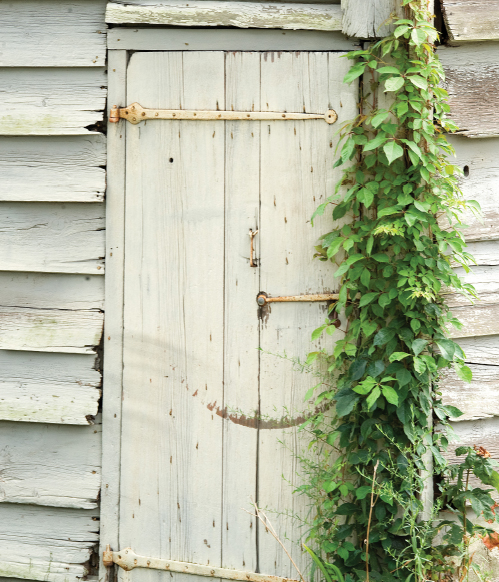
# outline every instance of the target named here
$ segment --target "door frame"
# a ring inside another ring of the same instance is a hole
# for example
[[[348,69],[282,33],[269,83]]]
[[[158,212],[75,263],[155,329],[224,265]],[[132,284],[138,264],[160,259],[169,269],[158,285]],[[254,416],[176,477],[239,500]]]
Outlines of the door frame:
[[[107,582],[116,578],[112,568],[107,568],[102,561],[103,552],[109,544],[113,550],[119,550],[119,519],[121,440],[121,415],[123,368],[124,251],[125,245],[126,147],[126,121],[122,119],[117,123],[107,123],[106,253],[105,299],[103,388],[102,405],[102,473],[100,519],[100,541],[99,582]],[[336,32],[267,30],[263,29],[194,29],[114,28],[109,31],[108,70],[108,97],[106,115],[108,120],[113,105],[120,107],[127,106],[126,84],[127,67],[130,56],[134,51],[283,51],[287,52],[312,51],[343,52],[360,48],[355,39],[348,40],[343,34]]]

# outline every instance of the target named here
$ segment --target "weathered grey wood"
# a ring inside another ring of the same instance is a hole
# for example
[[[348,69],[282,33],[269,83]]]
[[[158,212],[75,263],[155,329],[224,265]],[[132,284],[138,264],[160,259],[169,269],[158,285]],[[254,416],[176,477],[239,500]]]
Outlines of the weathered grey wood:
[[[51,0],[42,4],[36,0],[12,0],[0,4],[0,28],[2,32],[2,49],[0,53],[0,67],[31,67],[35,66],[46,67],[81,67],[103,66],[105,62],[106,41],[104,16],[106,0]]]
[[[131,2],[109,2],[106,11],[106,22],[121,24],[154,24],[182,26],[233,26],[243,28],[265,28],[302,29],[332,31],[341,30],[341,10],[339,6],[324,4],[289,4],[237,2],[214,0],[191,0],[187,2],[176,0],[135,0]]]
[[[261,265],[261,290],[275,296],[335,291],[337,283],[331,276],[331,267],[310,259],[310,251],[319,235],[331,224],[329,217],[323,217],[313,229],[309,221],[313,211],[331,192],[340,175],[333,167],[334,152],[337,136],[336,129],[314,122],[285,125],[276,123],[264,125],[262,133],[260,181],[261,185],[261,238],[260,243]],[[331,342],[343,336],[341,330],[324,342],[310,343],[310,336],[313,330],[324,322],[327,304],[312,303],[306,304],[291,303],[269,305],[261,328],[260,385],[260,415],[284,420],[279,429],[259,431],[258,480],[258,503],[280,513],[271,518],[281,538],[300,539],[302,532],[297,521],[279,512],[283,509],[305,518],[309,510],[304,498],[293,494],[294,487],[300,484],[298,455],[306,454],[307,439],[296,427],[284,428],[286,418],[302,417],[307,408],[303,401],[307,389],[316,383],[316,379],[292,370],[291,363],[264,352],[302,358],[321,345],[331,347]],[[356,114],[356,87],[341,84],[348,67],[348,61],[337,54],[317,53],[281,53],[273,56],[263,53],[261,61],[261,106],[263,110],[290,111],[329,106],[338,111],[339,125]],[[268,533],[259,525],[259,569],[265,573],[292,577],[296,575],[289,560]],[[298,544],[288,544],[293,556],[304,568],[306,562]]]
[[[499,294],[482,294],[481,300],[472,305],[461,305],[456,307],[452,307],[452,313],[456,317],[464,324],[462,329],[457,330],[453,327],[449,329],[450,337],[457,338],[476,336],[482,336],[499,334]]]
[[[231,122],[225,124],[226,159],[225,188],[231,194],[226,198],[225,217],[226,230],[225,247],[232,250],[225,255],[224,395],[221,410],[227,406],[232,409],[245,411],[250,416],[256,415],[259,407],[259,386],[254,374],[259,367],[259,342],[260,320],[256,315],[256,296],[260,289],[260,267],[250,267],[250,243],[249,230],[257,231],[260,225],[260,154],[261,132],[268,124]],[[258,562],[257,547],[257,524],[255,518],[236,508],[247,504],[249,499],[256,499],[257,485],[258,431],[253,428],[232,422],[224,422],[223,427],[223,451],[222,566],[229,568],[256,571]],[[260,88],[261,55],[257,52],[231,52],[226,55],[226,109],[259,111],[261,107]],[[254,238],[254,255],[257,265],[261,263],[260,247],[261,231]]]
[[[0,201],[98,202],[103,201],[105,188],[105,171],[101,166],[106,165],[106,136],[98,135],[58,137],[0,137],[0,171],[2,178],[0,185]]]
[[[87,425],[92,423],[97,412],[100,393],[101,373],[96,369],[97,365],[96,356],[0,350],[0,419],[25,422]]]
[[[464,413],[457,421],[465,421],[499,416],[499,366],[472,364],[470,365],[473,375],[472,383],[466,383],[459,379],[453,369],[445,370],[438,386],[442,393],[443,403],[455,406]]]
[[[474,0],[471,2],[468,0],[441,0],[446,27],[451,41],[461,42],[492,40],[499,40],[499,0]]]
[[[127,126],[127,160],[135,160],[126,170],[126,206],[124,350],[120,527],[120,544],[143,554],[205,564],[221,565],[222,420],[200,403],[221,403],[223,399],[223,299],[224,205],[224,130],[215,120],[198,123],[158,120],[139,126]],[[224,54],[220,52],[172,53],[134,53],[128,66],[127,99],[138,102],[148,100],[151,107],[224,108]],[[133,576],[138,581],[149,579],[150,573],[138,571]],[[191,579],[178,574],[187,582]]]
[[[499,105],[499,96],[497,89],[499,74],[499,68],[496,57],[497,45],[493,43],[477,43],[454,47],[440,47],[438,53],[444,67],[446,78],[444,86],[449,93],[450,117],[459,127],[459,133],[468,137],[487,137],[499,135],[499,120],[495,113]]]
[[[0,306],[0,323],[2,330],[2,334],[0,338],[0,349],[70,353],[93,353],[100,342],[103,326],[103,316],[101,312],[88,310],[68,311],[57,309],[28,309]]]
[[[0,271],[23,271],[98,274],[104,274],[105,232],[104,206],[100,204],[63,204],[6,202],[2,204],[2,211],[0,215]]]
[[[77,427],[39,424],[27,424],[15,422],[0,422],[0,463],[2,474],[0,485],[0,502],[89,509],[96,508],[100,487],[101,443],[100,425]]]
[[[385,24],[392,14],[397,13],[402,16],[402,11],[400,4],[397,0],[371,0],[367,2],[364,0],[341,0],[341,5],[343,13],[342,26],[342,32],[349,37],[366,38],[380,38],[389,34],[391,28]]]
[[[121,448],[121,417],[123,358],[123,295],[124,273],[125,167],[125,150],[126,122],[108,124],[109,161],[107,176],[106,209],[106,253],[107,273],[105,279],[106,296],[113,299],[108,300],[106,306],[104,336],[104,381],[106,388],[103,397],[103,433],[101,512],[101,538],[99,572],[99,581],[108,581],[109,569],[102,564],[102,553],[108,543],[113,548],[120,548],[118,534]],[[127,56],[126,51],[109,50],[108,55],[109,87],[108,110],[115,103],[126,103],[126,72]]]
[[[462,136],[449,135],[448,139],[456,151],[456,158],[450,161],[460,167],[466,173],[460,180],[460,185],[465,199],[478,200],[482,210],[482,214],[479,218],[469,211],[464,214],[462,220],[468,227],[463,232],[468,242],[499,239],[499,213],[496,202],[499,198],[499,139],[495,138],[476,140],[470,140]]]
[[[88,134],[87,126],[91,126],[101,120],[106,96],[106,76],[103,68],[25,68],[6,68],[2,70],[2,87],[0,91],[0,135],[45,135]]]
[[[95,510],[53,508],[4,503],[0,505],[0,520],[2,524],[0,531],[0,576],[55,582],[77,582],[89,572],[85,564],[89,559],[94,545],[98,538],[98,515]]]
[[[189,51],[194,50],[265,51],[338,50],[353,50],[359,45],[353,40],[349,40],[341,32],[308,31],[304,30],[296,31],[287,31],[267,29],[195,29],[183,28],[179,29],[143,28],[118,28],[109,29],[108,36],[108,49],[147,50],[176,50]]]
[[[488,365],[496,365],[499,360],[499,335],[492,335],[490,336],[484,336],[460,338],[457,340],[464,351],[466,355],[466,359],[467,363],[483,364]]]

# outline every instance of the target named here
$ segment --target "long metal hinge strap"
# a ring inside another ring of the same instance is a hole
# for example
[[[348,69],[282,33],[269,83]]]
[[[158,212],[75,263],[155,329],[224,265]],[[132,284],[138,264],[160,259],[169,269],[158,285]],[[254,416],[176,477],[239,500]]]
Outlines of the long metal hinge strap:
[[[329,124],[335,123],[337,119],[337,113],[333,110],[329,110],[322,114],[308,113],[257,112],[227,111],[180,110],[158,109],[149,109],[143,108],[139,103],[133,103],[127,107],[119,108],[115,105],[111,110],[109,120],[111,123],[115,123],[124,118],[133,124],[137,124],[145,120],[157,119],[170,120],[217,120],[232,121],[236,120],[257,121],[274,121],[322,119]]]
[[[197,575],[232,580],[237,580],[245,582],[296,582],[298,581],[286,578],[230,569],[196,564],[192,563],[146,557],[135,554],[130,547],[120,551],[112,551],[108,546],[103,555],[103,561],[104,565],[109,567],[115,564],[127,571],[137,568],[144,568]]]

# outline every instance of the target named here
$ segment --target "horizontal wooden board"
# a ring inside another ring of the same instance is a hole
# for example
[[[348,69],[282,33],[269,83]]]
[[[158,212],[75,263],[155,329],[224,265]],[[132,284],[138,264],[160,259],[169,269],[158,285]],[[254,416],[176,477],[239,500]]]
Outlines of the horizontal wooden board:
[[[221,1],[217,0],[192,0],[188,1],[168,0],[127,0],[127,2],[109,2],[106,11],[106,22],[116,24],[146,24],[188,26],[231,26],[243,28],[270,28],[326,30],[330,31],[341,30],[342,11],[340,6],[324,4],[287,4]]]
[[[480,296],[481,300],[470,306],[469,304],[461,305],[452,308],[453,315],[459,319],[463,324],[463,328],[458,330],[453,327],[450,328],[450,337],[457,338],[476,336],[483,336],[499,334],[499,294],[484,294]]]
[[[464,351],[466,355],[466,362],[469,364],[474,364],[497,365],[499,361],[499,335],[493,335],[489,336],[482,336],[458,338],[457,341]]]
[[[106,28],[104,18],[106,0],[52,0],[41,5],[38,0],[11,0],[2,3],[0,14],[0,30],[2,30],[2,49],[0,53],[0,67],[80,67],[103,66],[105,62],[106,40]]]
[[[2,73],[2,88],[0,92],[0,135],[47,135],[88,134],[90,130],[86,128],[102,120],[106,96],[106,76],[104,68],[3,68]]]
[[[0,185],[0,201],[55,202],[100,202],[104,200],[105,182],[105,171],[103,167],[106,163],[106,137],[100,134],[83,136],[74,136],[0,137],[0,173],[2,177]]]
[[[459,166],[466,173],[460,180],[460,185],[464,198],[478,201],[482,210],[482,215],[478,216],[467,210],[462,217],[462,221],[467,227],[462,231],[468,242],[499,239],[499,211],[497,203],[499,196],[499,139],[495,138],[472,140],[465,137],[452,135],[448,137],[449,142],[453,145],[456,151],[456,157],[454,161],[451,157],[451,162]]]
[[[100,204],[69,204],[34,203],[30,204],[11,202],[6,202],[1,205],[0,222],[0,271],[25,271],[94,274],[103,274],[105,250],[105,227],[104,206]]]
[[[499,40],[499,0],[474,0],[471,2],[468,0],[441,0],[442,4],[443,13],[449,36],[451,41],[465,42],[487,40]]]
[[[5,420],[38,423],[73,424],[85,425],[92,424],[97,413],[100,395],[101,375],[95,355],[84,355],[0,350],[0,420]]]
[[[0,576],[55,582],[77,582],[89,572],[85,564],[89,559],[98,539],[99,520],[95,510],[53,508],[4,503],[0,505],[0,521],[3,525],[0,529]]]
[[[469,364],[473,374],[471,384],[460,380],[453,369],[445,370],[438,385],[444,403],[456,407],[462,411],[464,415],[454,420],[465,421],[499,416],[499,366],[474,364]]]
[[[93,353],[100,342],[103,328],[103,315],[100,311],[82,310],[69,311],[58,309],[30,309],[0,306],[0,328],[2,332],[0,339],[0,349],[70,353]]]
[[[99,425],[81,427],[73,426],[38,424],[27,424],[15,422],[0,422],[0,464],[2,471],[0,485],[0,502],[87,509],[96,508],[100,488],[101,432]]]
[[[244,51],[334,51],[353,50],[359,46],[358,42],[348,38],[340,32],[298,30],[300,31],[263,29],[228,29],[154,28],[128,28],[119,27],[108,30],[108,49],[181,51],[213,50]]]
[[[458,125],[460,134],[470,137],[487,137],[499,135],[499,118],[496,114],[499,104],[499,93],[497,89],[499,78],[499,64],[497,60],[497,45],[493,43],[480,43],[451,47],[445,47],[439,48],[438,53],[444,67],[446,77],[444,86],[449,93],[450,117]]]

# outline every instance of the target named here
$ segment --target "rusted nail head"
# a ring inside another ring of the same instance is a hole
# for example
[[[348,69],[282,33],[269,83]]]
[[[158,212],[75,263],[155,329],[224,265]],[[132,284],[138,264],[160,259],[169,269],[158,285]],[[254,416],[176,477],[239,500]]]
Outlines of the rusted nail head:
[[[144,116],[147,114],[144,112],[143,111],[141,115]]]
[[[257,302],[259,306],[264,306],[266,302],[266,298],[262,295],[259,295],[257,298]]]

